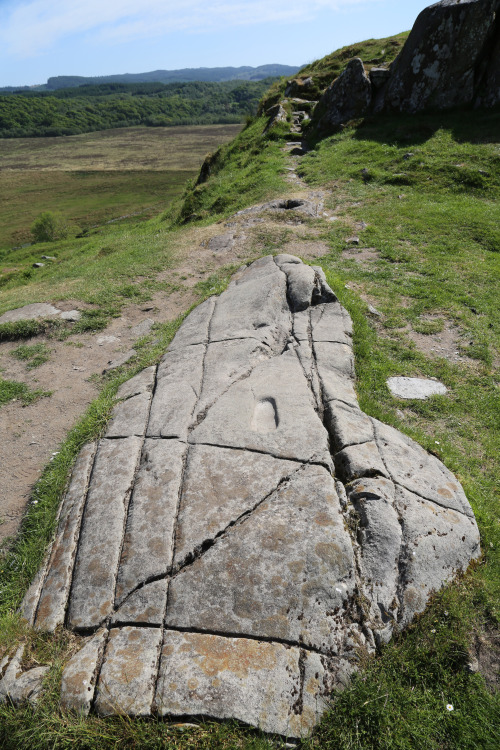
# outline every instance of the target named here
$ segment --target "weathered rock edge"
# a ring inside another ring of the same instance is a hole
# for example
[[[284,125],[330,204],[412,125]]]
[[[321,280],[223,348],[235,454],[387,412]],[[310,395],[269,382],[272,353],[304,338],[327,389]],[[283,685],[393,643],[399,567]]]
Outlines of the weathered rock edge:
[[[57,532],[46,562],[25,598],[22,613],[40,631],[68,627],[85,637],[82,649],[66,664],[62,685],[61,705],[84,713],[234,718],[272,733],[298,738],[309,733],[323,713],[330,690],[345,684],[363,653],[370,653],[425,608],[429,596],[479,555],[479,536],[474,517],[460,484],[442,463],[400,432],[365,415],[358,407],[354,386],[351,320],[328,286],[321,268],[307,266],[291,255],[266,256],[238,273],[222,296],[204,301],[184,322],[158,367],[148,368],[121,387],[110,428],[97,446],[86,446],[79,457],[60,511]],[[0,695],[17,700],[16,681],[27,679],[4,660]]]
[[[400,53],[388,68],[373,68],[367,76],[361,58],[352,58],[345,69],[323,93],[314,112],[313,121],[316,131],[322,136],[334,131],[349,122],[370,114],[391,113],[415,113],[429,111],[439,111],[465,107],[496,107],[500,102],[500,0],[442,0],[421,11]]]

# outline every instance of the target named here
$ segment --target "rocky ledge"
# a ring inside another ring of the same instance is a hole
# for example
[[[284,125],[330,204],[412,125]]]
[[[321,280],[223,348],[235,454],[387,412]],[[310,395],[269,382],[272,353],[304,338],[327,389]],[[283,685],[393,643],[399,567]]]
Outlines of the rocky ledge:
[[[63,707],[85,713],[233,718],[273,733],[295,738],[309,733],[325,709],[329,691],[345,684],[363,654],[370,653],[425,608],[429,596],[479,555],[479,537],[474,517],[460,484],[442,463],[407,437],[361,412],[355,395],[351,320],[326,282],[323,271],[288,255],[267,256],[239,271],[221,297],[208,299],[187,317],[157,369],[152,366],[123,385],[105,437],[81,451],[61,508],[57,532],[45,565],[24,600],[23,614],[37,629],[53,631],[60,625],[84,636],[83,646],[64,669],[61,699]],[[29,673],[5,664],[0,694],[14,696],[30,681]]]

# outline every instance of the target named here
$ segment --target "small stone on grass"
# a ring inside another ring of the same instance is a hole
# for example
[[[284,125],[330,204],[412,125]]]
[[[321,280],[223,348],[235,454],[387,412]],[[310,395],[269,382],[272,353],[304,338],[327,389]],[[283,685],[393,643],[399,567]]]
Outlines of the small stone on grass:
[[[433,395],[444,395],[448,392],[445,385],[438,381],[421,378],[397,377],[392,377],[387,380],[387,384],[392,395],[400,398],[425,400]]]

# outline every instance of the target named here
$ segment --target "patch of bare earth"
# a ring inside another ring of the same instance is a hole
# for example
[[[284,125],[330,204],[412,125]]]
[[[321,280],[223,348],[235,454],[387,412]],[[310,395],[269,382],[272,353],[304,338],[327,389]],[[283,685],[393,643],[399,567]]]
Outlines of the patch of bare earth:
[[[0,517],[3,522],[0,526],[0,542],[14,535],[18,529],[33,487],[47,462],[90,403],[98,394],[98,388],[89,378],[102,372],[111,361],[132,348],[135,341],[145,335],[144,322],[148,326],[150,321],[159,322],[174,319],[195,300],[195,295],[175,293],[169,296],[164,293],[157,294],[150,304],[126,307],[120,318],[114,319],[104,332],[76,335],[64,342],[41,336],[22,342],[30,345],[44,341],[51,351],[49,360],[35,369],[28,370],[25,363],[12,356],[12,350],[19,346],[19,342],[1,342],[0,347],[0,364],[3,378],[25,383],[32,390],[52,391],[52,395],[24,407],[21,401],[13,401],[3,406],[0,413],[0,444],[2,448],[2,459],[0,463]]]
[[[474,649],[470,656],[470,660],[469,665],[472,671],[478,671],[484,678],[488,689],[492,692],[498,692],[500,685],[500,632],[493,628],[489,628],[476,635]]]
[[[369,248],[349,247],[342,251],[342,257],[347,260],[353,260],[355,261],[364,267],[368,264],[370,264],[380,259],[380,252],[375,248]]]

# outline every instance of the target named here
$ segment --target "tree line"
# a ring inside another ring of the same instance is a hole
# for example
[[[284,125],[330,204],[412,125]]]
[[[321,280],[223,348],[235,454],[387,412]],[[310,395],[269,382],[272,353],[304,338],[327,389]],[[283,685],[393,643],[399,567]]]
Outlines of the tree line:
[[[0,137],[4,138],[72,135],[105,129],[143,125],[148,126],[175,126],[242,122],[245,117],[254,115],[261,97],[275,79],[269,78],[261,81],[232,81],[215,83],[195,82],[166,84],[156,83],[142,83],[134,84],[110,83],[62,89],[53,92],[22,90],[0,96]]]

